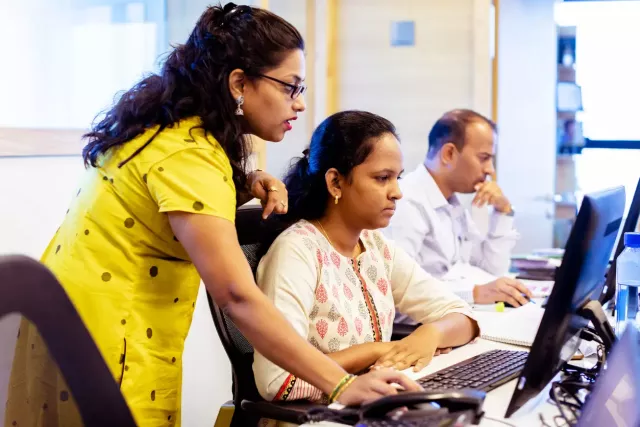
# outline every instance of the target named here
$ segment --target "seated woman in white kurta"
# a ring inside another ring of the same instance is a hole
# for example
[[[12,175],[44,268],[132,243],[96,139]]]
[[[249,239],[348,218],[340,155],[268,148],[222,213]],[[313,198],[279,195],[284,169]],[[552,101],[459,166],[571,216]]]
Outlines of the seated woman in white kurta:
[[[425,366],[440,350],[466,344],[479,333],[467,304],[426,272],[402,250],[386,240],[378,229],[387,226],[401,193],[398,184],[402,168],[402,156],[393,124],[369,112],[345,111],[329,117],[315,131],[305,156],[293,165],[285,180],[289,194],[289,220],[292,225],[277,237],[260,263],[257,274],[257,283],[302,336],[349,372],[355,374],[377,366],[403,369],[413,366],[416,371]],[[256,354],[253,368],[259,393],[267,400],[327,400],[322,392]],[[396,309],[424,325],[402,341],[390,342]]]

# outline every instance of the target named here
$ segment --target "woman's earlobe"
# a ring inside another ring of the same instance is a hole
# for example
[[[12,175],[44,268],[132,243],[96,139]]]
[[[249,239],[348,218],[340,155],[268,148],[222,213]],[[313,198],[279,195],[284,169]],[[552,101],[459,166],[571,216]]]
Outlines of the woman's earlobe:
[[[244,72],[240,69],[235,69],[229,74],[228,83],[230,93],[233,98],[236,99],[244,94],[244,90],[245,86],[244,82],[245,76]]]

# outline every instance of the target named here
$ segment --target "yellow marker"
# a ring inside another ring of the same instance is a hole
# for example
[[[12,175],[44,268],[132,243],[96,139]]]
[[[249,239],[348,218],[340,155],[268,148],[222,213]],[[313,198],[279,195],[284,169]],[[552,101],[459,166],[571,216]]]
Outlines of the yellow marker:
[[[504,312],[505,308],[505,306],[504,302],[497,302],[495,308],[497,312]]]

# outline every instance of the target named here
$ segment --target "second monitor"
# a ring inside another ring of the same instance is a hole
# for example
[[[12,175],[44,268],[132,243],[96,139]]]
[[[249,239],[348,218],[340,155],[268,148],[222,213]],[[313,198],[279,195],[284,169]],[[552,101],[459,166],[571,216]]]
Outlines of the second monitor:
[[[621,224],[625,206],[625,189],[620,187],[585,196],[568,241],[562,263],[556,273],[556,280],[533,344],[506,413],[506,417],[510,416],[530,399],[540,393],[552,379],[571,358],[577,349],[580,341],[579,335],[591,320],[594,324],[606,347],[610,347],[615,337],[613,330],[607,321],[598,299],[602,285],[602,280]]]

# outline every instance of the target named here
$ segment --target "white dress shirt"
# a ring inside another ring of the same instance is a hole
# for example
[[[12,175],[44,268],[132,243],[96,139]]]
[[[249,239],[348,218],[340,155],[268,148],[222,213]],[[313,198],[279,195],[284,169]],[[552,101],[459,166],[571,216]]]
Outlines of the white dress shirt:
[[[452,290],[468,302],[473,303],[472,286],[487,283],[508,272],[512,250],[519,235],[514,228],[514,217],[495,212],[491,214],[487,235],[482,235],[473,220],[470,211],[460,204],[458,198],[454,195],[447,201],[433,178],[424,165],[420,165],[416,170],[406,175],[400,184],[404,196],[397,204],[396,210],[389,227],[383,232],[418,262],[421,267],[431,274],[448,282]]]
[[[280,235],[260,262],[257,272],[257,282],[262,291],[282,313],[298,333],[325,354],[335,352],[359,344],[370,342],[388,342],[391,337],[396,308],[410,317],[414,322],[423,323],[433,322],[450,313],[461,313],[472,318],[471,307],[452,292],[437,279],[427,273],[401,249],[396,247],[378,231],[364,231],[360,237],[365,249],[356,259],[345,257],[337,252],[319,230],[312,224],[304,220],[295,224]],[[253,366],[257,389],[265,400],[289,400],[306,399],[318,401],[325,399],[321,391],[274,364],[256,351]]]

